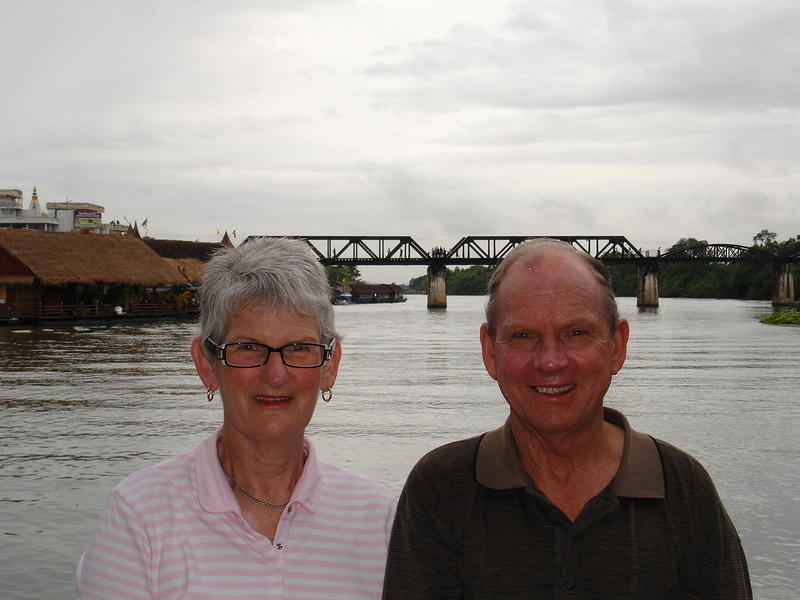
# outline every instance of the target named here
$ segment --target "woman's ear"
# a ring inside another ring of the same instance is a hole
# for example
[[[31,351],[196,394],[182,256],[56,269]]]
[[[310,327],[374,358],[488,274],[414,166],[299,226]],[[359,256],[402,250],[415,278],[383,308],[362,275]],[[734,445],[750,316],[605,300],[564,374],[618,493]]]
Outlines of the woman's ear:
[[[329,389],[333,387],[337,376],[339,365],[342,354],[341,344],[336,343],[333,350],[330,360],[322,367],[323,371],[322,375],[321,390]]]
[[[203,349],[203,339],[199,336],[193,340],[191,347],[191,354],[197,372],[201,380],[206,388],[214,390],[218,389],[218,385],[216,373],[212,361],[208,358]]]

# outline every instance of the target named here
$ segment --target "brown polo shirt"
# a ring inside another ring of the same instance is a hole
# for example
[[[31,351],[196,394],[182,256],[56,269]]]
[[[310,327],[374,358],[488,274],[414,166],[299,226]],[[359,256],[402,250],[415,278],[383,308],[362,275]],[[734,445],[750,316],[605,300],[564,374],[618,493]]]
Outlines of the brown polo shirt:
[[[588,599],[688,599],[745,600],[752,597],[746,563],[739,539],[719,499],[708,474],[695,459],[675,447],[632,430],[621,413],[606,408],[605,419],[623,428],[626,437],[619,471],[608,486],[589,501],[573,523],[549,501],[523,469],[509,424],[480,436],[445,445],[424,456],[411,472],[401,496],[390,545],[383,599],[505,598]]]

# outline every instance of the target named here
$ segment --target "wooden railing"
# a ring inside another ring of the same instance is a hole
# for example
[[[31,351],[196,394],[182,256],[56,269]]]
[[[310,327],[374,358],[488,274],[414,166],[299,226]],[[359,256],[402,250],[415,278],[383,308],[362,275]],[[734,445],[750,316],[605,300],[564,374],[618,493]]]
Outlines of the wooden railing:
[[[199,308],[196,304],[154,303],[132,303],[122,307],[112,304],[60,304],[42,304],[32,307],[20,307],[17,311],[14,304],[0,304],[0,318],[9,319],[14,318],[36,320],[95,319],[99,318],[165,316],[191,316],[199,314]]]
[[[50,318],[80,317],[93,318],[112,316],[114,315],[114,306],[107,304],[42,304],[38,306],[38,311],[26,316],[32,316],[45,319]]]
[[[127,307],[127,313],[133,315],[141,316],[148,315],[156,316],[161,315],[182,314],[193,315],[199,314],[199,306],[196,304],[182,304],[144,303],[138,304],[129,304]]]

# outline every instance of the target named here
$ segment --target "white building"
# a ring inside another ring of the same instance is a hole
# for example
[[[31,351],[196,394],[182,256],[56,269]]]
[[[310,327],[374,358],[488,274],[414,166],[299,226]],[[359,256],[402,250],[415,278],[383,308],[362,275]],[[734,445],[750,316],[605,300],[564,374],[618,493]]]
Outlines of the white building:
[[[47,202],[47,211],[42,210],[35,185],[34,186],[29,209],[23,207],[23,192],[18,189],[0,189],[0,228],[15,228],[65,232],[78,229],[87,230],[92,233],[125,233],[129,227],[116,221],[108,224],[102,224],[103,206],[80,202]]]
[[[60,231],[58,220],[41,209],[36,190],[34,186],[29,209],[25,209],[23,205],[23,192],[18,189],[0,189],[0,227],[30,229],[45,231]]]

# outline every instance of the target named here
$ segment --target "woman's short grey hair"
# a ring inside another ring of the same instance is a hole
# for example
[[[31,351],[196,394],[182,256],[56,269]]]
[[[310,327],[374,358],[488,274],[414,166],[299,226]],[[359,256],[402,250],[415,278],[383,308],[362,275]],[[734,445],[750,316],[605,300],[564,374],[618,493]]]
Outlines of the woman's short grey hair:
[[[580,257],[592,271],[604,297],[609,325],[611,333],[615,332],[619,316],[618,309],[612,287],[609,270],[602,262],[585,252],[576,248],[567,242],[551,238],[536,238],[527,240],[511,250],[494,271],[488,283],[489,299],[485,309],[487,326],[489,334],[493,336],[497,322],[498,291],[510,267],[521,258],[533,258],[547,250],[557,249],[574,253]]]
[[[262,304],[268,309],[286,310],[301,316],[310,316],[317,320],[321,343],[328,343],[339,336],[335,329],[332,302],[332,291],[323,267],[310,247],[303,241],[286,238],[257,238],[234,248],[223,248],[215,252],[205,266],[204,280],[199,288],[201,339],[209,338],[221,344],[224,339],[230,318],[246,306]],[[206,353],[212,356],[207,344],[203,344]]]

